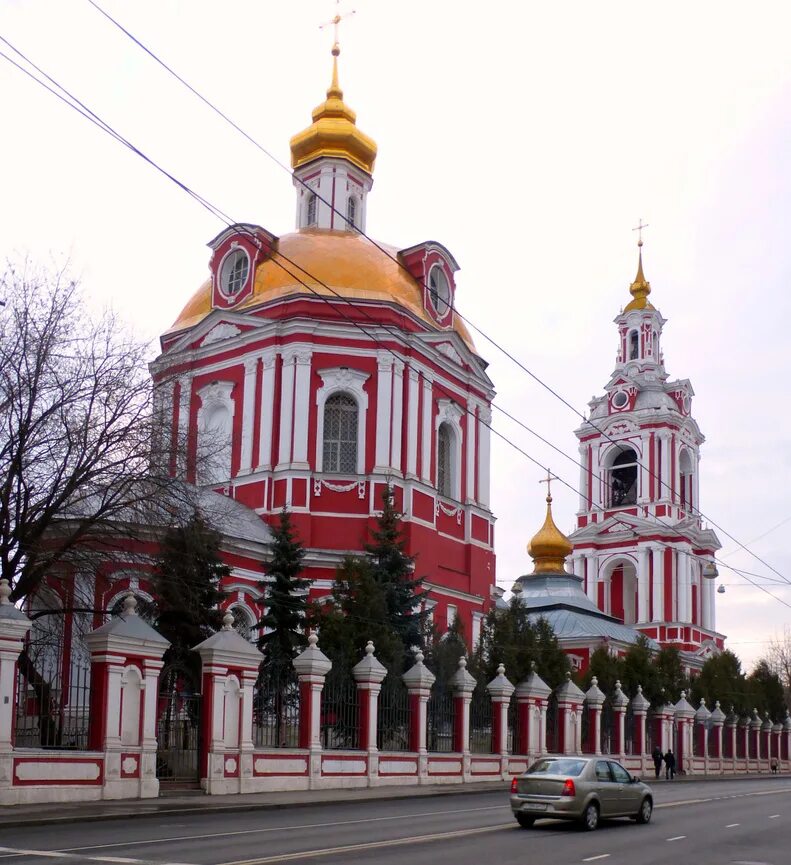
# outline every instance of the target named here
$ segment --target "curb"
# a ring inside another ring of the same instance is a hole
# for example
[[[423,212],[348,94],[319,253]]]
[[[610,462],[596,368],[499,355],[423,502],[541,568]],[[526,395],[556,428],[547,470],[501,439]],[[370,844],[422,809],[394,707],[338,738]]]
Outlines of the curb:
[[[162,816],[201,815],[228,812],[241,813],[268,810],[277,810],[327,805],[345,806],[358,804],[362,801],[377,802],[400,801],[417,798],[430,798],[500,792],[506,795],[508,791],[507,781],[495,786],[487,784],[486,789],[477,788],[473,785],[448,785],[448,789],[422,793],[415,789],[391,796],[360,797],[339,799],[328,798],[308,801],[302,800],[278,802],[244,803],[224,805],[219,803],[193,806],[178,806],[153,810],[131,810],[108,813],[87,813],[85,809],[65,815],[35,815],[10,819],[0,818],[0,829],[30,827],[79,822],[104,822],[114,820],[153,818]],[[153,800],[132,800],[139,803]],[[365,792],[371,788],[359,788]],[[85,801],[84,805],[92,804]]]

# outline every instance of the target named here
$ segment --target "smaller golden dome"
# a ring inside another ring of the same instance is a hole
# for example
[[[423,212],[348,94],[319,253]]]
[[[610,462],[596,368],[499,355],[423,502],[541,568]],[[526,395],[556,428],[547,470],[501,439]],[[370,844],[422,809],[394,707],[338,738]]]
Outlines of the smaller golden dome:
[[[564,565],[565,558],[572,552],[572,545],[568,538],[558,529],[553,520],[551,508],[552,499],[551,495],[546,495],[547,513],[543,526],[527,545],[527,552],[534,561],[534,574],[559,573],[566,573]]]
[[[637,246],[640,247],[639,254],[638,270],[634,281],[631,285],[629,290],[634,299],[624,308],[624,313],[634,310],[648,309],[653,310],[654,308],[647,298],[651,291],[650,283],[646,280],[643,273],[642,258],[642,241],[640,241]]]
[[[312,110],[313,123],[309,127],[293,136],[290,141],[292,168],[297,168],[321,157],[343,158],[368,174],[372,174],[377,152],[376,142],[356,127],[356,113],[343,102],[343,93],[338,82],[338,60],[339,49],[336,43],[332,51],[333,57],[333,69],[332,82],[327,92],[327,100]]]

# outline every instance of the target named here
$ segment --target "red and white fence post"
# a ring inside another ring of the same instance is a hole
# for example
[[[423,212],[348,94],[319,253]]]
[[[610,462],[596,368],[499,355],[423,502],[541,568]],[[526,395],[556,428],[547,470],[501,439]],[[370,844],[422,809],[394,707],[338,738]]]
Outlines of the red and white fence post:
[[[708,775],[708,740],[709,732],[708,725],[711,714],[706,706],[705,699],[701,697],[699,706],[694,715],[694,734],[696,738],[699,756],[704,758],[704,771]]]
[[[373,641],[368,641],[365,648],[365,655],[352,669],[352,674],[355,680],[358,694],[359,710],[359,748],[368,752],[368,781],[370,786],[371,779],[378,776],[377,741],[379,696],[381,691],[381,684],[387,674],[387,670],[374,655],[375,647]]]
[[[647,741],[646,732],[646,722],[647,714],[651,704],[643,694],[641,685],[638,685],[636,695],[631,701],[634,724],[633,738],[634,744],[634,755],[641,757],[641,765],[644,772],[646,769],[646,762],[647,752],[646,745]]]
[[[472,695],[477,683],[473,676],[467,670],[467,661],[465,657],[459,657],[457,672],[451,678],[449,683],[453,696],[454,709],[453,722],[453,751],[462,755],[463,777],[469,776],[470,770],[470,706]]]
[[[582,754],[581,731],[581,722],[583,706],[585,695],[577,685],[571,680],[571,674],[567,671],[565,682],[556,689],[559,720],[559,741],[557,745],[557,753],[568,754]]]
[[[516,688],[516,696],[518,703],[518,722],[520,753],[532,758],[546,752],[546,708],[551,689],[541,678],[537,673],[535,662],[531,662],[531,670],[529,674]]]
[[[597,676],[593,676],[591,680],[591,686],[585,694],[585,706],[583,711],[588,714],[588,740],[582,743],[583,752],[597,755],[601,753],[601,716],[603,704],[606,698],[604,693],[599,689]]]
[[[0,584],[0,779],[7,779],[10,785],[12,762],[10,755],[13,748],[17,694],[17,664],[28,632],[33,624],[25,614],[9,601],[11,590],[7,579],[1,579]],[[0,780],[0,788],[5,784],[5,780]]]
[[[505,668],[503,664],[499,664],[497,668],[497,675],[487,684],[486,688],[492,702],[492,752],[500,756],[501,774],[503,778],[510,777],[508,771],[508,717],[511,698],[515,690],[515,686],[505,677]]]
[[[426,783],[428,776],[427,741],[427,705],[431,692],[431,688],[435,681],[435,675],[423,664],[424,656],[419,650],[415,655],[415,664],[401,677],[408,690],[410,710],[410,750],[418,755],[418,783]]]
[[[298,676],[300,693],[299,742],[299,747],[309,750],[309,784],[312,789],[315,779],[321,779],[321,697],[327,673],[332,669],[332,663],[318,647],[318,636],[314,633],[308,636],[308,647],[291,662]]]
[[[676,760],[677,770],[683,773],[689,773],[692,765],[691,760],[693,751],[692,744],[692,730],[694,722],[695,711],[686,698],[686,691],[682,690],[679,701],[675,705],[675,719],[678,731]]]
[[[615,725],[615,747],[612,749],[622,760],[625,755],[625,716],[629,701],[628,697],[623,693],[620,681],[616,681],[613,695],[611,699]]]
[[[761,733],[762,721],[758,713],[758,709],[754,707],[752,716],[749,723],[749,727],[750,757],[756,761],[756,768],[759,768],[761,757],[762,759],[761,742]]]
[[[712,752],[711,757],[717,760],[717,769],[720,773],[723,769],[723,730],[726,717],[720,706],[720,701],[715,701],[715,707],[710,716],[710,728],[709,735],[712,745],[709,750]]]

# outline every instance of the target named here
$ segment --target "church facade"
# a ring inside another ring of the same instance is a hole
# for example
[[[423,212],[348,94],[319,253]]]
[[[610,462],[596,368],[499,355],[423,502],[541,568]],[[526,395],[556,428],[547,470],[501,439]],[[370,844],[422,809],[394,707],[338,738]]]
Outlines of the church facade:
[[[457,261],[443,245],[431,240],[400,249],[364,238],[377,147],[359,128],[338,84],[336,45],[332,81],[326,100],[313,111],[313,123],[290,140],[296,201],[296,232],[279,237],[252,222],[228,227],[210,242],[210,275],[161,339],[161,353],[152,366],[156,410],[169,422],[174,448],[172,470],[186,481],[227,496],[267,525],[287,506],[307,552],[304,576],[312,580],[311,598],[329,595],[336,569],[346,555],[363,551],[387,485],[393,489],[396,508],[402,511],[407,553],[416,557],[416,574],[424,577],[434,621],[440,632],[459,616],[470,639],[476,640],[481,618],[491,604],[495,575],[489,469],[492,382],[455,308]],[[261,545],[246,544],[228,554],[234,573],[229,587],[234,612],[251,626],[260,616]]]
[[[602,395],[591,399],[589,417],[575,432],[579,443],[580,497],[576,529],[571,536],[571,565],[590,601],[602,611],[661,644],[679,647],[689,670],[699,669],[708,656],[723,649],[724,637],[716,631],[714,555],[721,545],[714,531],[704,525],[699,508],[701,447],[705,439],[692,413],[693,388],[687,379],[671,380],[665,368],[660,338],[666,321],[648,299],[652,287],[643,274],[641,247],[638,272],[630,288],[632,299],[615,319],[618,343],[616,365]],[[587,659],[588,649],[574,649],[583,665]]]

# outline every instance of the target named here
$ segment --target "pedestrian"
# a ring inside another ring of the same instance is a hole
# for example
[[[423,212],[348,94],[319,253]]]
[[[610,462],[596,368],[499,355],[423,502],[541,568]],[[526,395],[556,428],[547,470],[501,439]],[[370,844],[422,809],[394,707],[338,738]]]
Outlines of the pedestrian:
[[[654,764],[655,772],[655,778],[658,779],[660,775],[661,766],[663,759],[661,748],[658,745],[654,747],[652,754],[652,759]]]
[[[775,758],[772,758],[771,765],[771,770],[773,774],[778,774],[779,766],[778,760],[775,756]]]
[[[671,749],[669,749],[664,756],[665,768],[665,775],[666,779],[671,780],[675,777],[676,759]]]

